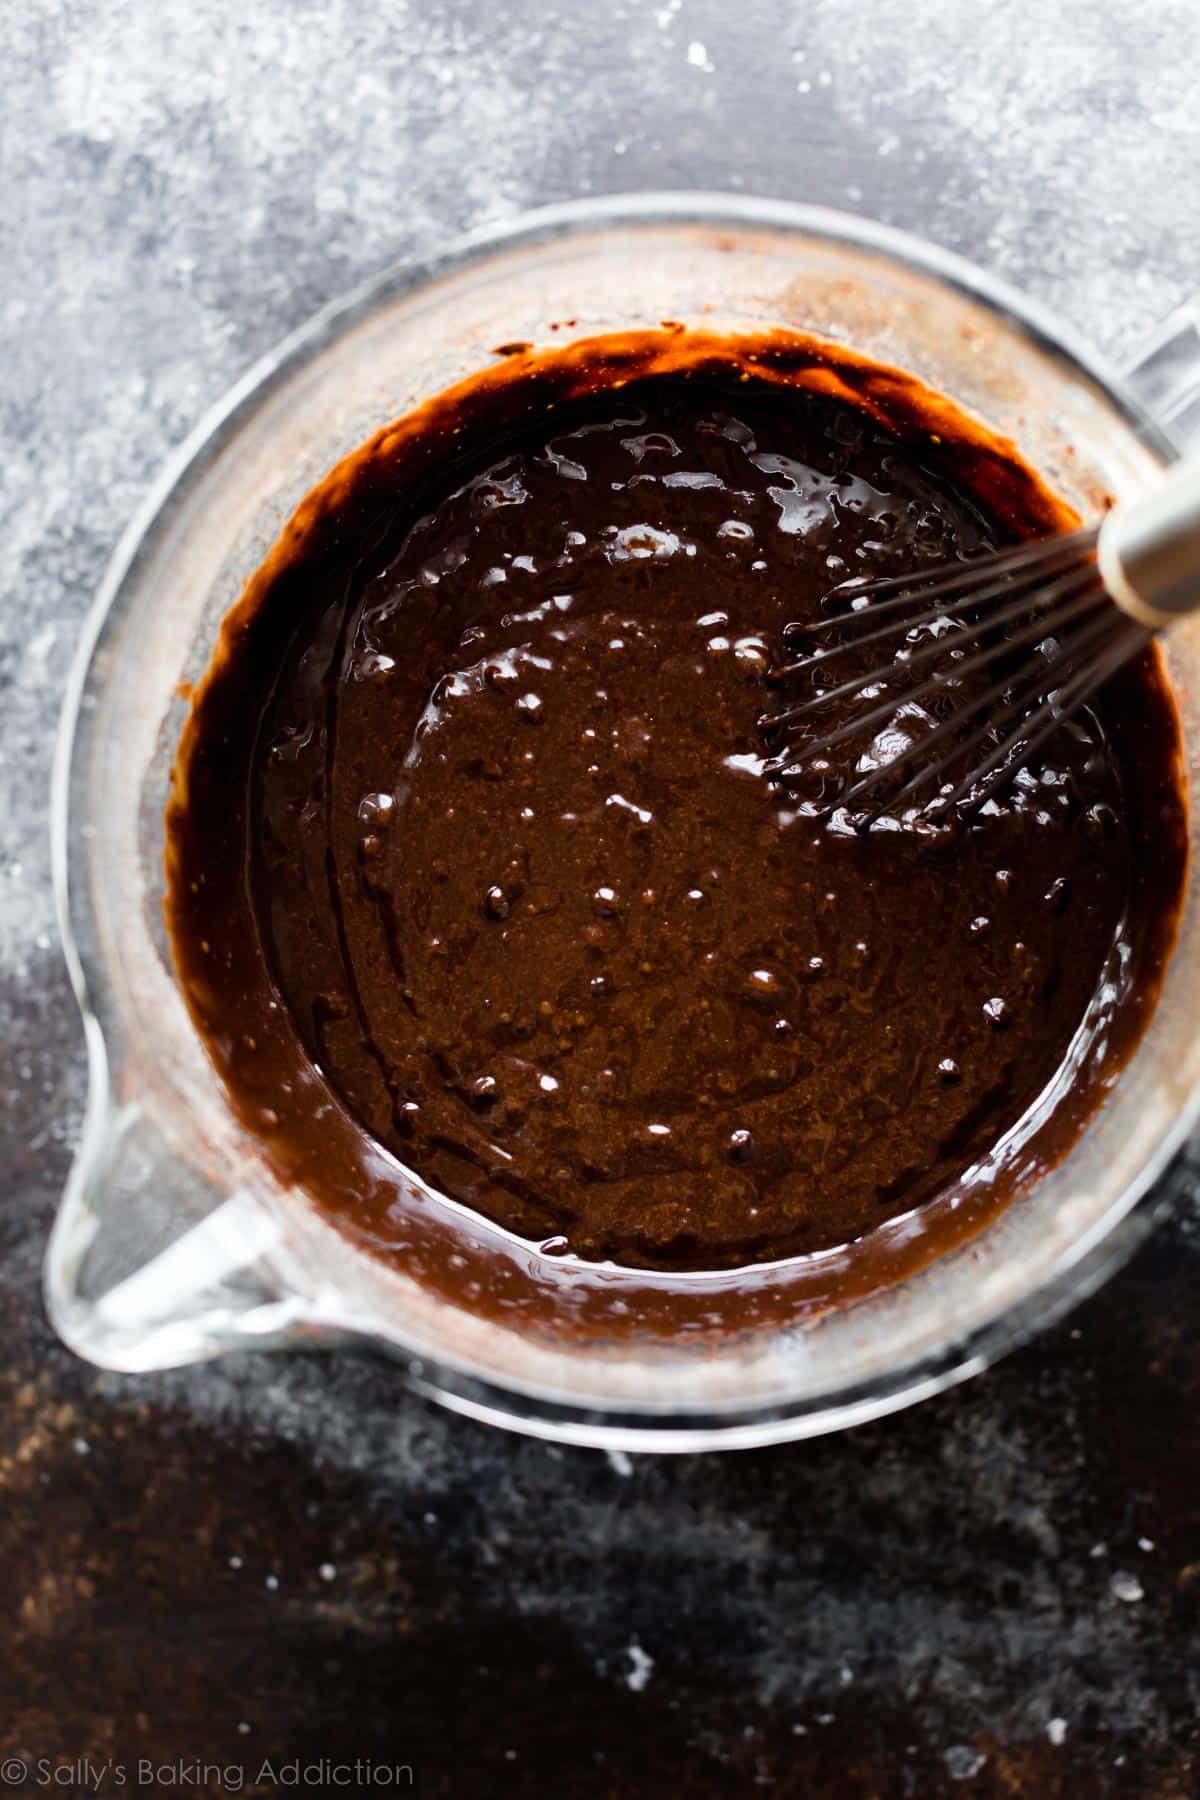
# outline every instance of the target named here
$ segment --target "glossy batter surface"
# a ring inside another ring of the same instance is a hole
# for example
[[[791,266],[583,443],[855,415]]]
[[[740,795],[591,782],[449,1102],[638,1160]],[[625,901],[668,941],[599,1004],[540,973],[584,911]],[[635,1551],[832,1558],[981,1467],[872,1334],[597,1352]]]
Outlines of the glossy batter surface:
[[[770,776],[758,724],[788,622],[816,617],[845,577],[913,570],[1020,536],[1031,520],[996,519],[916,433],[901,437],[855,404],[709,370],[648,378],[528,418],[494,443],[334,523],[324,555],[289,575],[231,653],[221,682],[256,719],[241,765],[225,767],[226,804],[239,807],[243,887],[262,963],[307,1054],[365,1132],[441,1191],[551,1249],[665,1269],[714,1268],[842,1245],[953,1186],[1021,1127],[1038,1096],[1075,1085],[1046,1157],[1060,1154],[1141,1027],[1170,938],[1184,860],[1170,709],[1149,659],[1057,737],[1035,769],[970,822],[936,836],[884,822],[862,835]],[[175,875],[175,942],[201,975],[200,1013],[221,1007],[221,924],[202,888]],[[903,709],[879,740],[851,744],[847,771],[937,723],[937,704]],[[182,807],[172,825],[184,875],[212,861],[201,809]],[[236,1072],[260,1103],[262,1048]],[[191,766],[231,754],[198,731]]]

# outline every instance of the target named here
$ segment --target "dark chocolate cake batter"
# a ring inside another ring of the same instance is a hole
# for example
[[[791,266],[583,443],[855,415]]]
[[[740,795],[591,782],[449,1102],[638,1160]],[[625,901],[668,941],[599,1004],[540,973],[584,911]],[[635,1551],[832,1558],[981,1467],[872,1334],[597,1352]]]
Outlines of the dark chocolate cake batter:
[[[188,999],[238,1106],[286,1167],[303,1161],[319,1202],[355,1223],[353,1171],[320,1178],[320,1111],[293,1103],[296,1042],[364,1132],[437,1189],[553,1251],[662,1269],[722,1268],[849,1243],[988,1167],[991,1204],[1013,1190],[997,1147],[1036,1140],[1043,1164],[1063,1154],[1134,1043],[1154,1001],[1178,910],[1185,856],[1174,712],[1154,656],[1132,668],[981,813],[934,834],[886,818],[866,833],[771,777],[758,724],[788,621],[815,618],[848,576],[905,573],[1070,522],[1016,455],[895,374],[787,338],[736,354],[677,334],[512,364],[351,459],[314,498],[232,618],[184,734],[169,825],[169,920]],[[938,710],[903,706],[881,738],[849,747],[845,774],[936,723]],[[387,1245],[376,1183],[368,1229]]]

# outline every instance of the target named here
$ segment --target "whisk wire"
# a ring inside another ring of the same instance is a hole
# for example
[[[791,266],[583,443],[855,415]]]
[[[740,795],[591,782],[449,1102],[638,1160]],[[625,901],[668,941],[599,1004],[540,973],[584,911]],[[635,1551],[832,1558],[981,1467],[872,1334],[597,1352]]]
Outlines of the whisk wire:
[[[949,560],[924,569],[888,577],[866,578],[855,592],[872,596],[896,592],[904,598],[933,598],[964,583],[970,585],[977,581],[981,565],[985,563],[990,574],[1015,573],[1031,565],[1038,573],[1060,560],[1070,560],[1094,548],[1098,534],[1096,527],[1092,526],[1046,539],[1039,539],[974,558]],[[818,628],[825,621],[816,621],[802,629]],[[933,586],[916,586],[931,581]]]
[[[1111,621],[1103,616],[1079,633],[1066,652],[1047,667],[1029,671],[1004,705],[991,712],[975,730],[954,744],[953,759],[966,759],[983,747],[994,733],[1016,719],[1026,724],[1031,710],[1048,693],[1060,693],[1078,668],[1078,659],[1111,637]],[[876,768],[843,794],[836,804],[848,810],[918,757],[927,755],[934,744],[962,730],[963,724],[989,705],[989,697],[981,694],[960,713],[951,715],[888,762]],[[867,827],[884,812],[899,808],[932,779],[944,779],[947,759],[931,759],[900,787],[880,801],[863,822]],[[1001,748],[1011,749],[1022,737],[1022,725],[1006,738]],[[973,767],[971,779],[978,779],[982,771]]]
[[[1085,569],[1050,585],[1031,597],[1027,592],[1014,599],[1005,607],[992,612],[986,622],[987,629],[1000,628],[1034,611],[1045,608],[1088,576]],[[837,656],[851,650],[859,651],[875,643],[896,639],[896,625],[886,625],[862,637],[849,639],[811,656],[779,666],[771,671],[771,680],[777,681],[808,669],[820,669]],[[905,634],[947,620],[953,620],[979,606],[986,606],[1009,590],[1011,583],[1004,581],[982,589],[968,598],[950,605],[939,605],[907,620],[903,627]],[[816,704],[824,695],[816,695],[809,704]],[[915,654],[908,662],[910,668],[917,660]],[[928,654],[932,655],[939,646],[930,646]],[[865,613],[853,617],[867,617]]]
[[[1019,747],[1021,764],[1027,764],[1063,725],[1103,683],[1149,642],[1153,634],[1146,628],[1129,623],[1117,638],[1110,650],[1093,665],[1081,670],[1059,690],[1046,698],[1026,720],[1021,728],[1001,743],[982,765],[962,777],[950,793],[937,796],[927,809],[934,816],[948,812],[970,793],[972,813],[978,811],[1015,771],[1013,756]]]
[[[849,650],[891,652],[891,661],[835,682],[760,718],[760,727],[774,752],[766,765],[773,779],[792,780],[814,765],[827,775],[826,757],[838,746],[902,721],[904,713],[940,694],[945,701],[925,733],[895,732],[890,747],[876,736],[856,775],[819,809],[846,812],[858,829],[867,829],[884,814],[917,806],[926,819],[978,811],[1117,670],[1153,638],[1152,622],[1113,601],[1096,527],[853,587],[854,610],[787,627],[788,644],[836,629],[840,641],[772,669],[772,681],[814,673]],[[826,707],[835,710],[828,730],[799,743],[779,738]],[[924,644],[916,634],[941,623],[945,628]]]
[[[1104,600],[1103,593],[1094,586],[1092,569],[1085,567],[1062,578],[1047,594],[1064,602],[1056,612],[1052,610],[1033,620],[1027,627],[955,666],[955,676],[973,673],[997,654],[1049,636],[1069,622],[1078,608],[1078,591],[1092,583],[1092,594],[1083,598],[1088,606]],[[762,729],[767,732],[795,722],[822,707],[848,697],[887,678],[895,666],[879,670],[867,677],[857,676],[818,693],[777,714],[765,715],[761,722]],[[938,640],[908,657],[903,666],[906,674],[947,656],[947,642]],[[987,621],[985,629],[1002,626],[1008,619],[1011,607]],[[1019,617],[1028,612],[1028,605],[1018,605],[1013,616]],[[893,701],[890,706],[886,702],[881,717],[895,708]],[[862,718],[856,722],[864,726],[868,719]]]
[[[1001,655],[1051,636],[1105,602],[1103,594],[1093,587],[1090,592],[1071,594],[1058,609],[1018,632],[952,665],[955,680],[979,673]],[[892,695],[864,713],[858,715],[803,749],[804,762],[872,726],[883,724],[893,717],[900,703],[915,703],[946,687],[945,674],[935,674],[901,695]],[[857,677],[783,712],[763,719],[762,728],[768,732],[807,716],[820,705],[845,699],[887,679],[890,668],[867,678]],[[946,644],[938,643],[912,657],[905,665],[905,673],[946,656]],[[802,765],[784,758],[777,760],[775,773],[794,774]]]

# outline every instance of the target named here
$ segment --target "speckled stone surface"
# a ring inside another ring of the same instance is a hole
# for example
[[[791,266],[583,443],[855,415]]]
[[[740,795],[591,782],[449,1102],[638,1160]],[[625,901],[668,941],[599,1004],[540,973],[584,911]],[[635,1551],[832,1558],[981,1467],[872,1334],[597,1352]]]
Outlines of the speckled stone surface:
[[[3,12],[0,430],[0,1171],[0,1612],[0,1783],[37,1792],[61,1764],[55,1792],[85,1792],[107,1757],[152,1792],[270,1791],[287,1761],[365,1761],[343,1792],[393,1791],[377,1767],[409,1764],[425,1793],[649,1793],[1183,1795],[1197,1792],[1200,1589],[1200,1228],[1194,1159],[1170,1176],[1177,1217],[1102,1295],[995,1372],[920,1410],[838,1439],[730,1458],[630,1461],[503,1438],[404,1396],[393,1368],[363,1359],[249,1361],[135,1381],[97,1375],[55,1345],[40,1308],[38,1266],[84,1098],[81,1035],[54,939],[45,821],[52,732],[77,627],[120,529],[167,453],[211,401],[286,330],[357,280],[464,227],[546,200],[622,188],[720,186],[828,202],[926,233],[1022,283],[1118,357],[1199,280],[1200,14],[1191,0],[1028,3],[661,0],[661,4],[442,0],[371,8],[333,1],[37,0]]]

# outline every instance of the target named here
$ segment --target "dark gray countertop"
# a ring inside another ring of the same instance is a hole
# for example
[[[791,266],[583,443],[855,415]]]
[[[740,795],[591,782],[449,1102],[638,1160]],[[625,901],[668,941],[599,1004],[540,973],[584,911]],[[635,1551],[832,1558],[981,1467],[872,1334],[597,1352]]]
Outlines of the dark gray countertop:
[[[54,938],[45,823],[52,732],[77,627],[120,529],[172,445],[246,365],[320,304],[365,276],[468,225],[571,194],[666,186],[732,188],[827,202],[925,233],[1025,285],[1118,357],[1200,279],[1200,15],[1191,0],[869,2],[468,5],[465,0],[371,7],[275,0],[233,9],[215,0],[40,0],[3,16],[0,470],[0,1093],[2,1097],[0,1591],[7,1639],[0,1679],[0,1752],[53,1758],[157,1762],[222,1764],[226,1791],[248,1791],[266,1757],[411,1763],[424,1791],[911,1793],[1186,1795],[1197,1791],[1196,1638],[1200,1600],[1200,1223],[1194,1165],[1176,1169],[1177,1218],[1100,1297],[994,1373],[914,1413],[832,1440],[730,1458],[630,1461],[506,1439],[405,1397],[393,1369],[364,1359],[247,1361],[137,1381],[97,1375],[55,1345],[36,1290],[44,1236],[81,1114],[83,1045]],[[173,1791],[221,1791],[221,1776],[182,1768]],[[362,1769],[350,1791],[384,1790]]]

